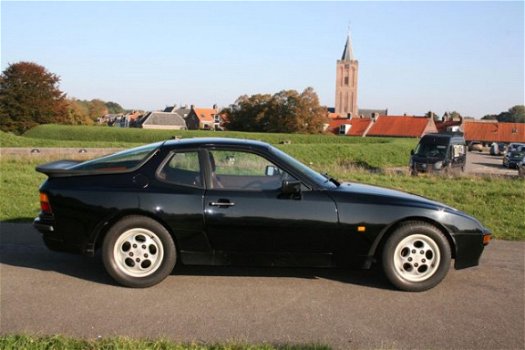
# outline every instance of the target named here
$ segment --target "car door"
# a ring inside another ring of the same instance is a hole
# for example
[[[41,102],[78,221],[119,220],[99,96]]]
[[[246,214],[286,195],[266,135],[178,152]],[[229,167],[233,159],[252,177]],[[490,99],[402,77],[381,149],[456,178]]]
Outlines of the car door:
[[[153,213],[169,226],[176,236],[178,249],[184,257],[185,252],[210,252],[210,248],[204,231],[203,200],[205,189],[203,178],[201,162],[203,158],[197,150],[174,150],[168,153],[158,167],[155,173],[155,181],[150,184],[147,193],[141,194],[141,208]]]
[[[462,144],[453,144],[450,146],[451,166],[453,168],[463,168],[465,164],[466,160],[466,146]]]
[[[213,149],[208,151],[209,157],[209,184],[206,190],[204,204],[205,225],[207,234],[213,248],[219,251],[243,253],[278,253],[303,254],[332,253],[337,224],[336,207],[334,201],[322,191],[311,190],[303,184],[300,193],[284,194],[281,189],[283,181],[297,181],[294,177],[281,169],[266,157],[246,150]]]

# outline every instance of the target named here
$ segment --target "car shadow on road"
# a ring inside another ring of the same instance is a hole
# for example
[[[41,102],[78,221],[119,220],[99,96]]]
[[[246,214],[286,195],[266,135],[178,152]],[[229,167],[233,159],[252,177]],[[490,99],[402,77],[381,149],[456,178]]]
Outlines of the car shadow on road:
[[[501,164],[497,164],[485,162],[474,162],[471,164],[475,165],[479,165],[488,167],[503,170],[501,169],[506,169]]]
[[[230,277],[290,278],[307,279],[325,279],[379,289],[393,289],[379,269],[363,270],[335,269],[292,267],[248,267],[226,266],[176,266],[169,278],[180,276],[205,276]],[[45,246],[12,244],[1,244],[0,249],[0,263],[7,265],[44,271],[50,271],[99,284],[119,286],[106,272],[99,254],[92,258],[79,255],[49,251]]]
[[[117,285],[105,271],[100,257],[92,258],[80,255],[49,251],[44,245],[10,244],[0,244],[0,263],[6,265],[25,268],[35,269],[43,271],[50,271],[80,279],[90,281],[95,283],[111,285]]]
[[[195,276],[240,277],[281,278],[314,279],[325,279],[350,284],[379,289],[394,290],[393,286],[390,284],[380,269],[376,266],[369,270],[338,268],[321,268],[299,267],[250,267],[228,266],[176,266],[172,275]]]
[[[99,251],[94,258],[80,255],[50,251],[29,224],[6,223],[4,220],[1,224],[0,245],[0,263],[5,265],[53,272],[96,283],[114,286],[119,285],[106,273]],[[174,278],[178,275],[187,276],[248,277],[275,278],[323,279],[381,289],[393,289],[379,268],[375,266],[370,270],[361,270],[328,268],[286,267],[256,267],[222,266],[186,266],[178,264],[169,278]]]

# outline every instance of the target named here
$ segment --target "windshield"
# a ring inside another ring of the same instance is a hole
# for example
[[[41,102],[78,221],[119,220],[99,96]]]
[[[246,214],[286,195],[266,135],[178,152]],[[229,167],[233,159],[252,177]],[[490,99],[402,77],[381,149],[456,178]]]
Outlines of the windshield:
[[[307,177],[311,179],[317,183],[321,185],[333,187],[338,187],[335,183],[331,182],[329,178],[311,169],[310,168],[294,158],[280,150],[274,147],[271,147],[272,152],[292,166],[295,169]]]
[[[138,166],[143,162],[147,160],[150,155],[163,143],[161,142],[151,144],[126,150],[110,155],[81,163],[70,168],[73,170],[86,170],[109,171],[124,171],[132,169]]]
[[[519,158],[521,159],[522,158],[525,156],[525,151],[515,151],[510,154],[510,157],[514,159]]]
[[[415,150],[415,155],[422,157],[429,158],[437,158],[444,159],[446,155],[447,151],[447,145],[432,144],[424,143],[419,143]]]

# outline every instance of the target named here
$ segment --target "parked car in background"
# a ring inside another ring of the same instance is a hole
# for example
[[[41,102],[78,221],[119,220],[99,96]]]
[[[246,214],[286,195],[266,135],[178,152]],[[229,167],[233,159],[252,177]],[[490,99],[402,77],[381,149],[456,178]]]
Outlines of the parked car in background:
[[[514,151],[518,150],[525,147],[525,143],[510,143],[507,148],[506,153],[510,153]]]
[[[468,151],[475,151],[482,152],[483,150],[483,145],[481,142],[475,141],[470,141],[468,145]]]
[[[463,171],[466,163],[466,143],[462,133],[446,132],[448,133],[435,133],[424,135],[414,150],[411,151],[409,167],[411,175],[417,175],[418,173],[443,172],[449,173],[453,171]]]
[[[504,167],[511,168],[517,168],[519,162],[521,162],[525,153],[525,145],[521,146],[517,146],[513,148],[514,150],[510,152],[507,152],[503,158],[502,164]]]
[[[380,264],[391,283],[402,290],[421,291],[434,287],[446,276],[453,257],[457,269],[478,265],[480,257],[491,236],[490,231],[474,218],[454,208],[419,196],[388,189],[355,183],[341,183],[329,176],[318,173],[271,145],[255,141],[213,138],[195,138],[155,143],[85,162],[59,161],[38,166],[36,170],[49,176],[40,189],[41,212],[34,222],[48,247],[53,250],[81,253],[92,256],[100,249],[106,271],[120,284],[131,287],[147,287],[157,284],[171,273],[176,263],[206,265],[225,265],[236,264],[282,266],[353,266],[368,268],[375,262]]]

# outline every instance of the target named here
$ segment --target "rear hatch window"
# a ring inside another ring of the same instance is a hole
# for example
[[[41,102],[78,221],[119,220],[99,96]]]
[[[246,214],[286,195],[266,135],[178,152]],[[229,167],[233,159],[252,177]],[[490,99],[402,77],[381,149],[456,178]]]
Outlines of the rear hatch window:
[[[125,171],[133,169],[141,165],[161,146],[162,142],[160,142],[151,144],[126,150],[111,155],[80,163],[68,169],[68,170],[99,171]]]

